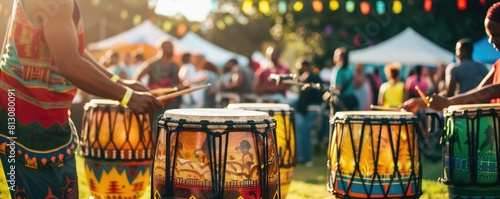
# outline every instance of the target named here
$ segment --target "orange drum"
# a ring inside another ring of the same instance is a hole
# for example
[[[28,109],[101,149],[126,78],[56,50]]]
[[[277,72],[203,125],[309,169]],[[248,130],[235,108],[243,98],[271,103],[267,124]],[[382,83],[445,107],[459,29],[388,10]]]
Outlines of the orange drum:
[[[187,198],[194,199],[211,198],[229,199],[252,198],[279,198],[279,173],[274,132],[275,132],[275,121],[267,113],[253,111],[218,109],[175,109],[166,111],[158,123],[160,127],[153,166],[154,170],[153,179],[153,186],[154,198]]]
[[[119,102],[108,100],[92,100],[84,106],[84,110],[83,128],[80,141],[81,149],[81,153],[84,158],[86,175],[91,193],[95,198],[140,198],[150,184],[150,176],[152,160],[152,144],[150,124],[149,116],[132,113],[129,109],[119,106]]]
[[[280,180],[281,198],[286,198],[290,186],[292,181],[293,173],[296,162],[296,140],[294,124],[294,110],[287,104],[261,103],[236,103],[227,105],[227,109],[240,109],[266,112],[276,120],[276,132],[278,152],[280,158],[280,162],[279,166],[280,170]]]
[[[330,121],[331,125],[330,141],[327,153],[328,157],[328,181],[327,186],[329,191],[338,198],[418,198],[421,193],[421,167],[418,152],[418,137],[416,133],[417,120],[412,113],[398,112],[368,111],[355,111],[351,112],[337,112]]]

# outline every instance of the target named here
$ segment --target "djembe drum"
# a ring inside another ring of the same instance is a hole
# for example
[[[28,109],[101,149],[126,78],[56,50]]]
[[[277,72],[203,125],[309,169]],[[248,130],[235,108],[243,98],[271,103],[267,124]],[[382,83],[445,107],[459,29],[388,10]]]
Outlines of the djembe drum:
[[[275,121],[265,113],[253,111],[218,109],[176,109],[167,110],[159,120],[158,125],[162,128],[159,133],[153,165],[154,170],[152,190],[155,198],[189,198],[193,199],[208,198],[225,198],[229,199],[250,198],[279,198],[279,173],[274,132],[275,128]]]
[[[443,147],[443,175],[439,180],[448,185],[450,198],[470,198],[493,199],[500,198],[500,174],[498,173],[500,148],[500,142],[499,133],[500,123],[499,116],[500,106],[492,104],[477,104],[473,105],[464,105],[450,106],[444,113],[446,124]]]
[[[329,191],[338,198],[418,198],[421,193],[421,167],[418,152],[418,137],[416,133],[417,119],[410,113],[396,112],[354,111],[352,112],[338,112],[330,119],[331,127],[330,140],[327,154],[328,180],[327,186]]]
[[[87,181],[90,187],[91,194],[96,198],[139,198],[143,195],[150,182],[150,176],[153,154],[150,124],[149,116],[132,113],[131,110],[120,106],[118,102],[109,100],[92,100],[84,106],[84,110],[83,128],[80,141],[81,149],[81,153],[84,158]]]
[[[235,104],[230,104],[226,107],[229,109],[240,109],[266,112],[276,120],[276,135],[277,139],[278,155],[280,159],[279,163],[280,173],[281,198],[285,198],[288,192],[292,179],[295,163],[296,165],[296,143],[294,123],[294,111],[288,104],[244,103],[237,103]]]

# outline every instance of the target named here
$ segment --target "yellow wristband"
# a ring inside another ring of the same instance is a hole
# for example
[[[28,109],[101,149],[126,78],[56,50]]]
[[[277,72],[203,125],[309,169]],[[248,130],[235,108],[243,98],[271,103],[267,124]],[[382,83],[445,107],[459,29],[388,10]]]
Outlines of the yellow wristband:
[[[115,74],[110,78],[112,82],[117,83],[120,79],[121,78],[117,75]]]
[[[132,89],[127,87],[126,89],[127,89],[125,94],[122,99],[120,103],[121,106],[126,107],[127,107],[128,103],[129,102],[131,97],[133,93],[133,90]]]

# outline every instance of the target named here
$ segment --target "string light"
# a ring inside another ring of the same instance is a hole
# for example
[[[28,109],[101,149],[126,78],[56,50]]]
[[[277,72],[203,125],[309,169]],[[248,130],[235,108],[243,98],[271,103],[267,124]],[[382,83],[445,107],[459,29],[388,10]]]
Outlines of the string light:
[[[425,0],[424,5],[424,9],[426,12],[430,12],[432,9],[432,0]]]
[[[360,3],[360,10],[362,14],[367,15],[370,13],[370,6],[369,2],[363,1],[361,2]]]
[[[133,18],[133,24],[136,25],[140,24],[142,21],[142,16],[137,14],[137,16],[136,14]]]
[[[350,0],[348,0],[346,3],[345,8],[346,6],[346,11],[350,13],[352,13],[355,9],[355,5],[354,1]]]
[[[164,31],[169,32],[172,28],[172,23],[170,21],[167,21],[163,22],[162,26],[163,30],[166,30]]]
[[[376,12],[379,14],[384,14],[386,9],[385,4],[382,0],[380,0],[376,2]]]
[[[402,4],[400,0],[394,0],[392,8],[394,13],[394,14],[398,14],[402,12]]]
[[[278,4],[278,11],[281,15],[282,14],[286,13],[287,9],[287,4],[285,0],[281,0]]]
[[[244,0],[242,4],[242,11],[247,14],[251,14],[250,13],[253,7],[253,0]]]
[[[187,25],[183,23],[180,23],[177,27],[176,32],[178,36],[183,36],[187,31]]]
[[[302,1],[299,0],[295,2],[293,6],[294,11],[298,12],[302,10],[304,6],[302,2]]]
[[[467,0],[457,0],[457,4],[458,10],[465,10],[467,7]]]
[[[323,2],[320,0],[313,0],[312,3],[313,10],[316,12],[321,12],[323,9]]]
[[[330,0],[329,6],[330,8],[330,10],[334,11],[338,10],[338,9],[340,6],[339,2],[337,1],[339,0]]]
[[[268,14],[270,11],[270,6],[269,1],[265,0],[260,0],[259,3],[259,8],[260,12],[264,14]]]

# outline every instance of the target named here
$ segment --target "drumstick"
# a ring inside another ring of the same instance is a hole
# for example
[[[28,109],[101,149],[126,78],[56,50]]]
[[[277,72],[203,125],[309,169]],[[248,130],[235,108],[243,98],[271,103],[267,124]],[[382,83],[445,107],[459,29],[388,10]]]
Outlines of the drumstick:
[[[429,102],[426,96],[419,87],[420,86],[415,86],[415,88],[424,102],[427,104],[425,105],[429,105]]]
[[[391,107],[387,107],[375,105],[371,104],[373,105],[370,105],[370,108],[373,110],[390,111],[401,111],[400,109]]]
[[[166,94],[174,92],[179,90],[177,89],[179,88],[175,87],[173,88],[164,88],[154,89],[149,91],[151,94],[158,95]]]
[[[206,88],[210,87],[211,86],[210,82],[209,84],[201,86],[185,89],[180,91],[157,97],[155,98],[160,101],[164,101],[173,98],[178,97],[185,94],[189,93]]]

